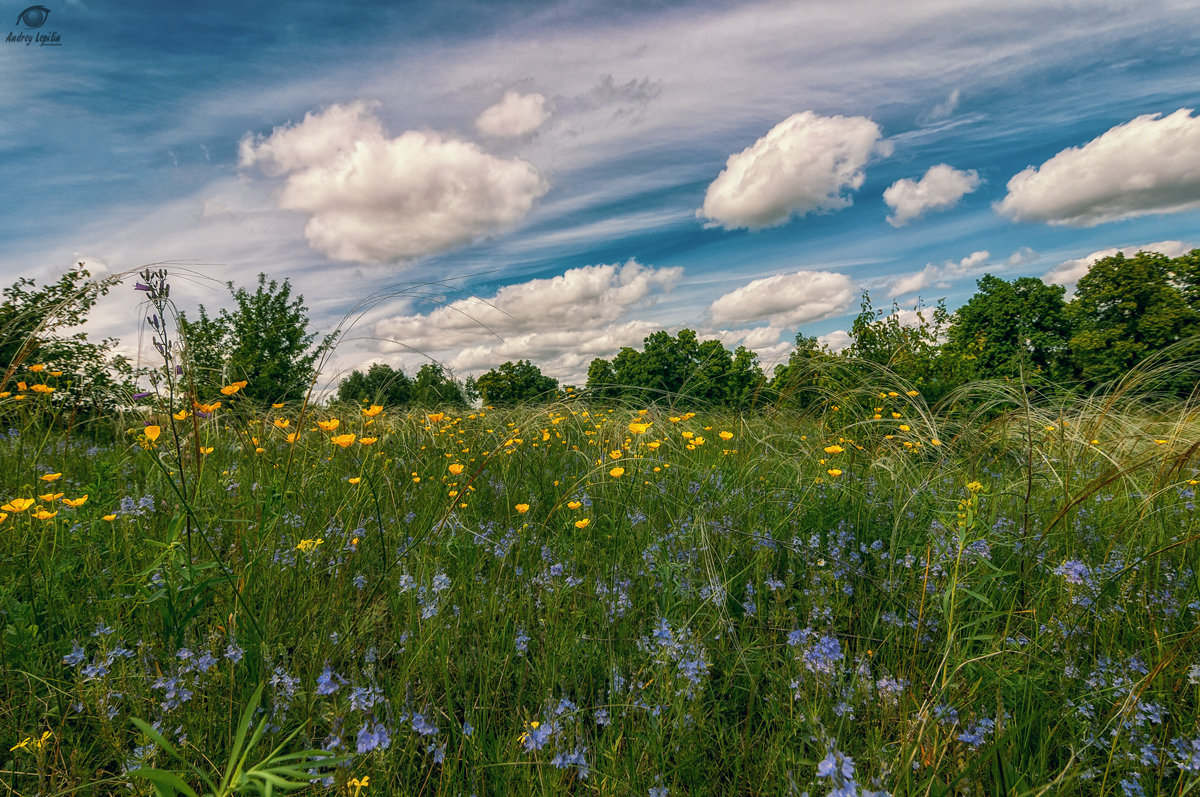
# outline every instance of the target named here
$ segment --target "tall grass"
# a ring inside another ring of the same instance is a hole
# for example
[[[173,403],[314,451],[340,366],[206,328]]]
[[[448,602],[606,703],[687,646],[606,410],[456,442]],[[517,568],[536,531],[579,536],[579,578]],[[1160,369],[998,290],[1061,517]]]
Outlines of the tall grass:
[[[930,407],[913,387],[880,370],[865,380],[829,379],[808,410],[732,416],[681,407],[597,406],[578,401],[506,411],[416,412],[348,406],[258,407],[233,393],[204,418],[180,388],[163,391],[151,414],[114,419],[109,444],[52,427],[43,394],[0,398],[0,495],[10,508],[0,526],[0,787],[15,794],[123,793],[187,787],[218,792],[227,764],[245,754],[243,771],[295,752],[306,794],[867,794],[1185,794],[1200,781],[1200,640],[1195,457],[1200,431],[1195,403],[1155,405],[1143,384],[1081,399],[1040,399],[1019,385],[977,385]],[[262,789],[262,781],[232,778],[227,791]]]

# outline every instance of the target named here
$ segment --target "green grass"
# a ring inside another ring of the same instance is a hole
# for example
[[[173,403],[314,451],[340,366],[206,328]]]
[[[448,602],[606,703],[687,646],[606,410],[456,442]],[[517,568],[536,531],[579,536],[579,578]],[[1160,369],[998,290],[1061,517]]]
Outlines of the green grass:
[[[219,783],[239,744],[239,718],[264,686],[246,768],[278,755],[323,747],[348,758],[325,766],[304,794],[355,794],[351,779],[370,778],[364,794],[711,794],[827,794],[844,780],[820,775],[848,756],[858,788],[901,794],[1073,794],[1188,793],[1199,781],[1200,641],[1195,452],[1200,426],[1191,407],[1153,408],[1129,397],[1029,406],[1018,389],[994,387],[976,416],[934,408],[883,379],[807,412],[725,416],[700,410],[564,405],[432,416],[386,409],[370,423],[357,407],[261,409],[233,394],[212,417],[172,420],[169,396],[152,412],[69,433],[47,423],[45,395],[0,399],[0,499],[89,496],[77,509],[46,498],[0,522],[0,789],[19,794],[150,793],[151,782],[126,770],[166,769],[199,791],[202,773]],[[340,448],[329,439],[347,431],[379,441]],[[134,720],[148,722],[179,755],[175,758]],[[163,427],[154,444],[142,432],[149,419]],[[338,417],[342,426],[328,433],[313,422]],[[65,664],[77,643],[86,657]]]

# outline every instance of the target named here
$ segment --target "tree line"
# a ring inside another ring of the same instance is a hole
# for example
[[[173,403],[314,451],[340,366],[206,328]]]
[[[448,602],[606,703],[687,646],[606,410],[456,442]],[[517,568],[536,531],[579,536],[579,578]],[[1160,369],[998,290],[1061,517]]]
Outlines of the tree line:
[[[897,308],[874,308],[866,291],[850,330],[850,346],[835,354],[810,335],[798,334],[790,358],[767,373],[755,353],[742,345],[731,351],[720,340],[704,340],[692,329],[653,332],[639,348],[623,347],[613,358],[592,360],[584,387],[562,386],[528,360],[504,363],[477,377],[459,380],[434,361],[424,364],[411,376],[387,363],[375,363],[340,380],[333,397],[347,402],[423,406],[512,405],[556,400],[568,394],[602,401],[683,402],[740,409],[813,401],[831,368],[856,371],[885,367],[935,400],[963,384],[986,379],[1016,380],[1036,386],[1086,390],[1119,378],[1155,354],[1200,335],[1200,251],[1173,258],[1143,251],[1130,258],[1121,253],[1096,261],[1068,299],[1064,287],[1027,276],[1009,280],[985,273],[969,301],[951,313],[943,305],[915,308],[916,323],[903,323]],[[279,283],[260,274],[253,290],[227,283],[232,304],[211,314],[202,304],[193,316],[181,311],[175,318],[182,361],[188,363],[187,390],[199,396],[212,395],[223,385],[244,380],[246,397],[270,403],[297,401],[311,395],[323,358],[337,342],[337,333],[321,337],[309,328],[308,308],[286,279]],[[93,281],[82,264],[42,289],[26,278],[4,290],[0,311],[0,392],[18,385],[21,364],[55,362],[67,373],[55,401],[78,412],[97,412],[129,400],[146,374],[113,353],[116,340],[91,341],[78,329],[97,300],[116,283],[112,280]],[[1184,396],[1196,386],[1195,377],[1184,368],[1165,383],[1165,389]]]

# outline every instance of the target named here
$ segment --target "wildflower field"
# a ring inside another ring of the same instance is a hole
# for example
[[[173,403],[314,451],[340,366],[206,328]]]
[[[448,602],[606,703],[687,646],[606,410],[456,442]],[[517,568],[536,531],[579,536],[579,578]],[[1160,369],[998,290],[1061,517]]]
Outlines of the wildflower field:
[[[56,377],[25,366],[22,390],[0,399],[0,732],[0,790],[18,795],[288,791],[321,794],[1187,794],[1200,782],[1200,526],[1195,508],[1200,417],[1189,405],[1158,407],[1126,397],[1031,404],[1020,387],[1000,387],[971,413],[930,406],[910,384],[863,385],[803,411],[723,415],[681,407],[588,404],[584,399],[514,410],[402,411],[384,406],[259,405],[240,394],[241,382],[198,400],[163,390],[151,410],[80,429],[45,411]]]

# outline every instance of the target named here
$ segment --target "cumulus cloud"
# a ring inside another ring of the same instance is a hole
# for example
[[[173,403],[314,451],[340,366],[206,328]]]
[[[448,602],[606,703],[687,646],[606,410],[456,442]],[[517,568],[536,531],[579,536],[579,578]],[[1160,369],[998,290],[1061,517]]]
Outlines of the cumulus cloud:
[[[827,334],[817,336],[817,341],[819,345],[828,349],[834,353],[840,352],[852,345],[853,339],[849,332],[845,330],[837,330]]]
[[[977,272],[989,261],[990,253],[986,250],[978,250],[957,261],[947,261],[939,265],[931,263],[927,264],[921,271],[896,278],[891,285],[892,296],[899,296],[918,292],[931,285],[946,286],[945,280],[952,277],[960,277]]]
[[[593,332],[617,321],[633,307],[653,305],[658,293],[672,289],[682,276],[681,267],[655,269],[630,260],[624,264],[591,265],[572,269],[550,279],[537,279],[502,287],[491,297],[458,299],[426,314],[405,315],[379,321],[375,326],[374,335],[393,341],[389,350],[449,351],[472,346],[505,344],[510,352],[516,347],[526,352],[522,357],[533,357],[541,352],[532,345],[553,343],[553,334]]]
[[[801,217],[811,212],[841,209],[853,203],[848,193],[859,188],[864,181],[864,168],[874,154],[890,155],[891,145],[882,139],[879,125],[864,117],[820,116],[810,111],[795,114],[777,125],[751,146],[729,157],[725,168],[707,189],[703,205],[696,214],[722,227],[756,229],[784,224],[794,215]]]
[[[338,261],[376,262],[412,258],[460,246],[521,220],[549,187],[533,166],[524,160],[494,157],[474,144],[426,131],[408,131],[393,139],[386,134],[372,104],[361,102],[332,106],[320,113],[308,113],[302,123],[275,128],[270,136],[245,136],[240,145],[241,167],[257,166],[268,176],[287,176],[277,200],[280,207],[310,214],[304,233],[311,247]]]
[[[1143,115],[1111,129],[1081,147],[1064,149],[1039,167],[1030,166],[1011,178],[1007,185],[1007,194],[995,207],[999,213],[1014,220],[1089,227],[1102,223],[1152,214],[1171,213],[1200,207],[1200,117],[1192,117],[1192,109],[1181,109],[1166,117],[1156,114]]]
[[[522,94],[514,90],[508,90],[501,101],[483,111],[475,122],[476,128],[485,135],[495,137],[518,137],[532,132],[542,125],[551,115],[545,96],[539,93]]]
[[[755,280],[719,298],[710,305],[708,312],[713,322],[719,324],[749,323],[767,320],[772,327],[787,328],[836,315],[848,307],[856,294],[854,285],[848,276],[838,273],[819,271],[800,271],[788,274],[779,274]]]
[[[1049,271],[1041,279],[1048,284],[1060,284],[1072,290],[1075,285],[1090,269],[1093,264],[1100,260],[1122,252],[1131,257],[1139,251],[1154,252],[1173,258],[1190,251],[1191,247],[1181,241],[1163,241],[1134,247],[1116,247],[1095,251],[1084,257],[1065,261]]]
[[[963,196],[976,190],[981,182],[976,170],[958,170],[946,164],[938,164],[929,168],[919,180],[901,179],[892,184],[883,194],[884,201],[895,212],[886,219],[892,226],[900,227],[931,210],[944,210],[955,206]]]

